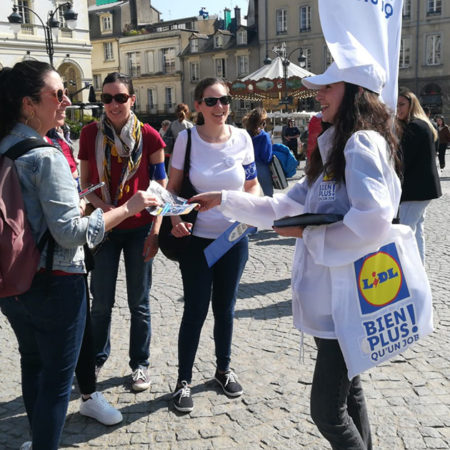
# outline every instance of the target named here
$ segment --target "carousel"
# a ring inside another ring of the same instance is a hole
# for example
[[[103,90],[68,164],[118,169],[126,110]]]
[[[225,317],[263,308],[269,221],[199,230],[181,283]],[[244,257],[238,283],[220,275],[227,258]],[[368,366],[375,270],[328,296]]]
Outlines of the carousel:
[[[229,84],[230,93],[235,100],[245,100],[255,102],[261,102],[263,107],[268,111],[278,111],[282,108],[286,113],[298,111],[300,101],[307,98],[314,97],[316,92],[305,88],[302,84],[302,79],[306,77],[313,76],[314,74],[303,68],[291,62],[286,56],[286,50],[284,44],[276,51],[277,57],[270,61],[270,64],[266,64],[251,74],[243,78],[230,83]]]

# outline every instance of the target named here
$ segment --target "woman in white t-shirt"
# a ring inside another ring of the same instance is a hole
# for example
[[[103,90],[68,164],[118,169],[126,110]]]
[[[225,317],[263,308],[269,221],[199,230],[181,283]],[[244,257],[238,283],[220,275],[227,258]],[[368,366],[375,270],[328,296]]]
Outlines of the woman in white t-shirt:
[[[179,359],[178,379],[173,395],[174,408],[182,412],[190,412],[193,408],[190,387],[193,365],[203,324],[211,302],[215,320],[214,327],[214,337],[217,369],[214,377],[229,397],[238,397],[244,392],[230,368],[231,345],[235,304],[239,282],[248,257],[248,242],[246,236],[236,244],[209,269],[203,251],[208,245],[225,231],[234,222],[216,210],[198,213],[194,228],[191,223],[183,222],[181,216],[172,217],[172,234],[178,238],[192,233],[189,249],[180,261],[184,292],[184,311],[179,334],[178,347]],[[195,108],[202,117],[202,124],[193,128],[191,134],[190,181],[198,193],[225,188],[232,191],[243,191],[258,195],[260,190],[256,175],[253,147],[250,137],[246,131],[226,124],[230,109],[231,98],[226,85],[221,79],[207,78],[199,82],[194,93]],[[179,132],[173,152],[168,190],[178,194],[182,185],[184,162],[187,140],[187,130]]]

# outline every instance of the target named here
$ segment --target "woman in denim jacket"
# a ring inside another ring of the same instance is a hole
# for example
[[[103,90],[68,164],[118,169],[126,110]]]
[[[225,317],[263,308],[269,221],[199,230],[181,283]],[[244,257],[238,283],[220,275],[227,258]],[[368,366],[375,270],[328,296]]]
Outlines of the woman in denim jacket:
[[[21,359],[23,397],[31,429],[33,450],[50,450],[57,449],[65,419],[76,364],[83,334],[85,318],[86,298],[83,243],[93,247],[101,242],[104,232],[146,207],[157,204],[155,199],[144,192],[139,192],[125,204],[107,213],[97,209],[88,217],[80,217],[78,191],[63,153],[50,146],[33,149],[17,159],[15,163],[20,181],[26,214],[34,237],[37,243],[48,228],[55,242],[52,272],[45,271],[46,250],[42,251],[39,267],[30,289],[22,295],[2,299],[1,306],[17,337]],[[48,130],[64,123],[66,107],[71,104],[59,75],[49,64],[36,61],[25,61],[17,64],[12,68],[4,68],[0,73],[0,154],[4,153],[13,145],[26,138],[42,138]]]

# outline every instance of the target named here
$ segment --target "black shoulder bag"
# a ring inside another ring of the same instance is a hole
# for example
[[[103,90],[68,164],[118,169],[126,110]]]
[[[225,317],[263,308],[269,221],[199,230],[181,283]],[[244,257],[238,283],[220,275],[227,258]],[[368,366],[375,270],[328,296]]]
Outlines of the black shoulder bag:
[[[168,259],[179,262],[181,256],[186,250],[191,239],[191,235],[178,238],[171,233],[172,228],[172,224],[170,216],[163,216],[158,239],[159,243],[159,247],[162,252]],[[181,189],[178,195],[187,199],[197,194],[189,179],[191,144],[191,129],[187,128],[188,139],[186,149],[183,172],[183,177]],[[194,209],[186,215],[182,216],[184,222],[188,222],[194,225],[198,211]]]

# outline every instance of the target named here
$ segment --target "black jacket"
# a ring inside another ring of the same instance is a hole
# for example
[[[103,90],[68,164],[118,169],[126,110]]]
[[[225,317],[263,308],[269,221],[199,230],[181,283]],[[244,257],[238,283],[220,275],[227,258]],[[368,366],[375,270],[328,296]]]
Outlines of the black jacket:
[[[401,142],[401,151],[403,162],[403,180],[401,201],[419,201],[428,200],[440,197],[442,194],[436,163],[436,156],[435,145],[433,135],[429,127],[426,122],[420,119],[414,119],[405,126]]]

